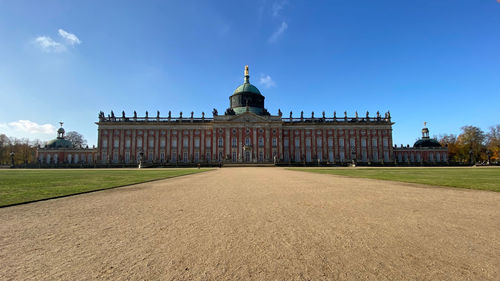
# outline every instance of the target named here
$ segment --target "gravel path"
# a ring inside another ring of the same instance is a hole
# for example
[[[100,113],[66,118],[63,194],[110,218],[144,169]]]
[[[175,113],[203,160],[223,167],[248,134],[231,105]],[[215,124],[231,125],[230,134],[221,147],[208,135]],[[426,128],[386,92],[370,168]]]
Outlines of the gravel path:
[[[0,209],[0,280],[89,280],[94,279],[125,280],[500,280],[500,193],[446,188],[316,174],[273,168],[223,168],[215,171],[59,199]]]

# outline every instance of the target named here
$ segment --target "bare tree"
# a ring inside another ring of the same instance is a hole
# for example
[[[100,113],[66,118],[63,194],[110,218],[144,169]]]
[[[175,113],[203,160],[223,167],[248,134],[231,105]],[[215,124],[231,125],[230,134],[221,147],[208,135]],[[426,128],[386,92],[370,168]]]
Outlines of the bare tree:
[[[65,137],[66,139],[71,141],[75,147],[86,146],[87,144],[87,140],[79,133],[75,131],[71,131],[67,133]]]

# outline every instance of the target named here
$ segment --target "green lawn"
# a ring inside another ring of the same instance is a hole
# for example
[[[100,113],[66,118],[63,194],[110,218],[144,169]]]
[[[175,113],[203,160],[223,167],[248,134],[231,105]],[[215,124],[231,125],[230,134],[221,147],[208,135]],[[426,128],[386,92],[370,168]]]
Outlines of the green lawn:
[[[443,186],[493,191],[500,192],[500,167],[471,167],[449,168],[418,168],[413,168],[289,168],[292,170],[296,170],[326,174],[340,175],[344,176],[376,179],[416,183]]]
[[[126,185],[190,174],[206,171],[211,169],[145,169],[141,170],[135,169],[59,169],[49,170],[39,169],[35,170],[9,169],[2,169],[0,172],[0,206],[32,201],[85,192],[104,189]]]

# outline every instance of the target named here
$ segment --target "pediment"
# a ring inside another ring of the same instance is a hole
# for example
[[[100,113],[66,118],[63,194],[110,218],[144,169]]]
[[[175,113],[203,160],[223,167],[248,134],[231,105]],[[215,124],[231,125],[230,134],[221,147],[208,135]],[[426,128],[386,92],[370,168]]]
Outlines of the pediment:
[[[255,114],[255,113],[250,112],[247,112],[240,114],[229,117],[227,121],[238,122],[259,122],[268,121],[268,117],[267,119],[266,116],[260,116]]]

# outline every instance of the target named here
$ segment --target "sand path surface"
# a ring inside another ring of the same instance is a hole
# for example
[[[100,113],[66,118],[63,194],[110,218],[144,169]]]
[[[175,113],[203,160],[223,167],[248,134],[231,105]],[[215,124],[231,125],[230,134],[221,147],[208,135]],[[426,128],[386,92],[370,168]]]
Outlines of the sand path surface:
[[[307,173],[276,168],[224,168],[209,172],[81,195],[0,209],[0,280],[268,280],[500,280],[500,193],[436,187]]]

